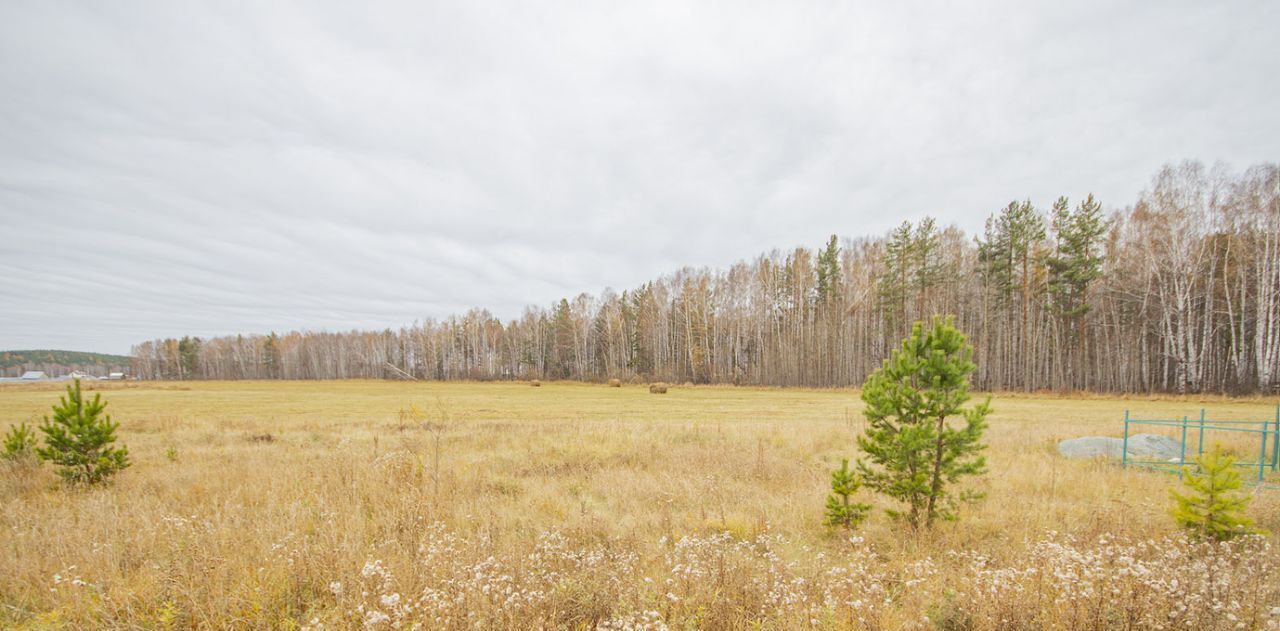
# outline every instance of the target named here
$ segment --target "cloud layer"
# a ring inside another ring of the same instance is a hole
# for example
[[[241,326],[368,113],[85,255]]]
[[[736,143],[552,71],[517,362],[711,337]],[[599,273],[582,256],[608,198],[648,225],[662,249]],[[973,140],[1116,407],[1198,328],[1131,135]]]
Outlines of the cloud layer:
[[[930,214],[975,232],[987,215],[1016,196],[1047,205],[1055,196],[1095,193],[1108,205],[1128,204],[1162,162],[1187,158],[1245,164],[1280,157],[1279,11],[1275,3],[1002,3],[941,6],[936,3],[488,3],[188,3],[124,2],[0,3],[0,347],[122,351],[145,338],[294,329],[383,328],[481,306],[509,319],[525,306],[613,286],[622,289],[682,266],[722,265],[776,247],[821,243],[827,234],[878,235],[900,221]]]

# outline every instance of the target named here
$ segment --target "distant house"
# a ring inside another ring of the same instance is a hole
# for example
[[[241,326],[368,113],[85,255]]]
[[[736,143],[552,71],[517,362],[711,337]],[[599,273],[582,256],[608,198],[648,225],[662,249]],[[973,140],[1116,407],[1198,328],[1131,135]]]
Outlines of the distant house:
[[[111,372],[108,376],[108,380],[123,380],[125,377],[125,373],[121,372]]]
[[[41,371],[28,371],[23,373],[20,379],[27,380],[42,380],[47,379],[45,372]]]

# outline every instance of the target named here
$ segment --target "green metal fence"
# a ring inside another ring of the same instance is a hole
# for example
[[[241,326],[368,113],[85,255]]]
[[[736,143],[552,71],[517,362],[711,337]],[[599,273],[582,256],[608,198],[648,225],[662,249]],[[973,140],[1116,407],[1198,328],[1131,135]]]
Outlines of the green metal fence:
[[[1132,417],[1129,411],[1125,410],[1122,465],[1126,467],[1130,465],[1174,472],[1182,475],[1183,467],[1193,462],[1206,450],[1206,434],[1223,433],[1236,440],[1242,437],[1257,436],[1257,460],[1238,460],[1234,465],[1251,473],[1245,477],[1247,482],[1273,488],[1280,488],[1280,484],[1269,484],[1268,475],[1280,472],[1280,406],[1277,406],[1274,418],[1263,420],[1220,420],[1207,418],[1205,409],[1201,408],[1198,419],[1184,416],[1180,419],[1139,419]],[[1128,448],[1131,428],[1144,426],[1169,428],[1176,434],[1180,434],[1181,452],[1177,459],[1161,460],[1140,460],[1130,456]]]

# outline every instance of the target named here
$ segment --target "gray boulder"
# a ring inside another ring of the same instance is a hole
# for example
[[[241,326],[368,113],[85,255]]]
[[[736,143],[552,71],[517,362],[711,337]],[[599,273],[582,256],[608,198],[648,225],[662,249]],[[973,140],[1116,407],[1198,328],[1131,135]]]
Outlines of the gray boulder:
[[[1151,434],[1136,434],[1129,437],[1128,450],[1131,455],[1144,459],[1173,460],[1178,461],[1182,454],[1182,444],[1180,440],[1167,436]]]
[[[1082,437],[1061,441],[1058,446],[1058,450],[1061,455],[1070,458],[1095,458],[1099,457],[1117,459],[1121,458],[1123,451],[1123,442],[1120,438],[1100,437]]]
[[[1118,437],[1080,437],[1061,441],[1058,446],[1059,454],[1069,458],[1095,458],[1099,457],[1120,460],[1125,447],[1124,440]],[[1179,440],[1166,436],[1151,434],[1134,434],[1129,437],[1127,448],[1130,457],[1146,460],[1178,461],[1182,453],[1182,445]]]

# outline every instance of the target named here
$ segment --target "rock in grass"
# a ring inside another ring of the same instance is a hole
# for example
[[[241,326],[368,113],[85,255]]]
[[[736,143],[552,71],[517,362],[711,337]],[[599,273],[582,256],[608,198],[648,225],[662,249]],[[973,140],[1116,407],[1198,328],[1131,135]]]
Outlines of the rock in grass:
[[[1182,455],[1182,443],[1177,439],[1167,436],[1151,434],[1136,434],[1129,437],[1128,451],[1132,455],[1147,459],[1178,460]],[[1189,457],[1194,456],[1193,452]]]
[[[1123,438],[1103,437],[1094,437],[1077,438],[1061,441],[1058,446],[1059,454],[1071,458],[1093,458],[1100,457],[1120,460],[1125,447]],[[1178,461],[1182,453],[1182,445],[1180,441],[1171,437],[1152,434],[1137,434],[1129,436],[1128,449],[1130,457],[1151,460]]]
[[[1123,441],[1117,438],[1103,437],[1082,437],[1061,441],[1058,446],[1058,450],[1061,455],[1070,458],[1102,458],[1120,459],[1123,452]]]

